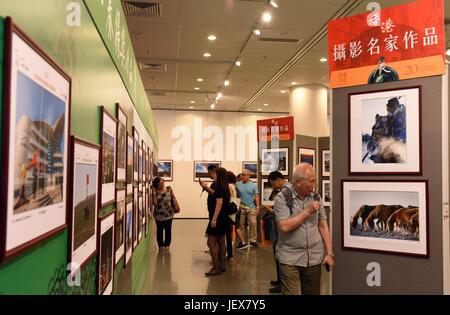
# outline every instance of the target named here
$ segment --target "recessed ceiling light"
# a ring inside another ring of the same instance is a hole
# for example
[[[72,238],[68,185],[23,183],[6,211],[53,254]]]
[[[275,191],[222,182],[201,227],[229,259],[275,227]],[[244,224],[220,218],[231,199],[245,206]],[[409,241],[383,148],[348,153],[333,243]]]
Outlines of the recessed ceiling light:
[[[212,56],[211,53],[207,52],[208,53],[204,53],[203,56],[206,57],[211,57]]]
[[[218,93],[218,95],[219,99],[223,97],[223,94],[222,93]]]
[[[240,61],[236,61],[236,64],[239,68],[241,66],[241,62]]]
[[[266,22],[270,22],[272,18],[271,14],[269,13],[264,13],[263,16],[263,20]]]
[[[270,1],[270,3],[273,7],[277,8],[280,6],[274,1]]]
[[[205,80],[202,78],[198,78],[197,80],[198,82],[202,82]]]
[[[258,111],[262,111],[262,109],[258,109]]]
[[[191,104],[195,104],[197,102],[193,101],[190,101]]]
[[[227,79],[224,83],[225,86],[229,86],[230,85],[230,81],[228,80]]]
[[[450,56],[450,49],[449,49],[446,51],[446,55],[449,56]]]
[[[269,106],[269,104],[267,103],[265,103],[264,106]]]
[[[212,109],[216,108],[215,107],[215,104],[211,104],[210,107]]]
[[[189,109],[194,109],[194,106],[190,106]]]
[[[295,82],[291,82],[291,85],[296,85],[298,83],[294,81]]]
[[[326,58],[321,58],[320,61],[322,62],[326,62],[329,60]]]
[[[282,90],[281,93],[284,94],[287,92],[284,90]]]
[[[216,40],[216,36],[214,35],[209,35],[208,38],[208,40],[212,41]]]
[[[260,36],[261,35],[261,31],[259,29],[255,29],[254,32],[255,35]]]
[[[200,90],[200,88],[199,87],[195,87],[194,90]]]

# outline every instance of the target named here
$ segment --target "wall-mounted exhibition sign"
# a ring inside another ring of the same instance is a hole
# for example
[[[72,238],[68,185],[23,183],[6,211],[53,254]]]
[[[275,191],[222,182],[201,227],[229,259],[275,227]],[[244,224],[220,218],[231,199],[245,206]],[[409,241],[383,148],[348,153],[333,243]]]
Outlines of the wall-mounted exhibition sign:
[[[330,77],[330,88],[336,88],[393,81],[445,74],[445,33],[443,0],[423,0],[397,6],[328,22]]]
[[[278,136],[278,141],[287,140],[294,140],[294,119],[291,115],[290,117],[286,117],[274,119],[258,120],[257,122],[257,126],[258,142],[266,142],[273,141],[274,136]]]

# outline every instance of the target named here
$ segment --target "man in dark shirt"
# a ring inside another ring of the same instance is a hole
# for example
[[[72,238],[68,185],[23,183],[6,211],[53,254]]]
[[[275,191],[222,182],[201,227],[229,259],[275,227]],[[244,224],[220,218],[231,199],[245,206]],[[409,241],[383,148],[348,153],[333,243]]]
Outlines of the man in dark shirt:
[[[207,204],[209,213],[214,213],[216,205],[216,198],[214,198],[214,194],[216,186],[215,182],[213,181],[210,186],[211,187],[206,186],[208,185],[200,180],[199,179],[199,183],[203,190],[204,190],[208,192]],[[210,178],[214,180],[215,176],[215,170],[216,166],[214,165],[209,165],[207,169],[209,174]]]

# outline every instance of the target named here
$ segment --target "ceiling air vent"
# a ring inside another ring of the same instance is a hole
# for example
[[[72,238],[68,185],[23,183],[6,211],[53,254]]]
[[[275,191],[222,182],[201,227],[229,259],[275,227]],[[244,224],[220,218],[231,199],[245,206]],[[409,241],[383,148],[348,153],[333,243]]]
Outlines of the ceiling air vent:
[[[147,90],[148,97],[149,96],[153,96],[164,97],[166,96],[166,92],[162,91],[157,91]]]
[[[161,8],[159,3],[144,2],[130,1],[123,1],[123,5],[124,11],[127,16],[134,16],[153,17],[157,17],[161,16]]]
[[[139,66],[141,71],[150,72],[166,72],[167,70],[167,66],[166,64],[158,63],[139,63]]]
[[[274,38],[262,37],[258,39],[258,41],[267,42],[285,43],[298,43],[299,41],[299,39],[287,38]]]

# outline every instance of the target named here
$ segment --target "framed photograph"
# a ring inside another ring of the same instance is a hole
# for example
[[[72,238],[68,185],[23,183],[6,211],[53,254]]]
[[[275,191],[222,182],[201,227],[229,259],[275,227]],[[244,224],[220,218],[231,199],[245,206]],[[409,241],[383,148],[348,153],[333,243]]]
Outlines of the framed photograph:
[[[127,135],[128,140],[127,153],[127,172],[126,170],[127,178],[127,184],[126,188],[127,192],[127,196],[131,195],[133,192],[133,150],[134,142],[132,137],[128,134]]]
[[[133,201],[129,201],[126,206],[125,225],[125,263],[124,261],[125,268],[131,260],[132,255],[133,251]]]
[[[115,218],[116,216],[115,229],[115,267],[120,260],[123,256],[125,251],[125,228],[126,194],[126,189],[116,189],[116,213]]]
[[[143,183],[146,182],[146,156],[147,150],[145,142],[142,140],[141,150],[143,151],[141,153],[142,157],[141,173],[142,172],[141,178]]]
[[[221,162],[219,161],[194,161],[194,181],[197,181],[201,180],[205,182],[211,182],[213,181],[209,176],[207,168],[211,165],[218,167],[216,168],[221,167]]]
[[[164,181],[168,182],[173,181],[173,161],[171,160],[158,160],[157,164],[158,166],[158,176],[165,180]]]
[[[418,175],[422,174],[421,145],[421,86],[402,88],[365,93],[349,94],[349,171],[350,175],[374,174],[388,174]]]
[[[249,170],[251,173],[250,178],[257,178],[257,162],[253,162],[245,161],[243,163],[242,170]]]
[[[138,180],[139,190],[141,193],[142,189],[143,173],[143,161],[142,146],[138,146]]]
[[[298,164],[303,163],[308,163],[312,165],[315,170],[316,168],[316,151],[315,149],[299,147],[298,150]]]
[[[342,180],[342,187],[342,236],[344,249],[351,249],[409,255],[425,257],[429,257],[428,220],[428,184],[427,180],[419,181],[372,181]]]
[[[281,148],[277,149],[262,149],[262,157],[261,174],[264,176],[269,175],[273,171],[279,171],[283,175],[289,175],[289,148]]]
[[[133,125],[133,131],[134,147],[133,145],[134,159],[133,165],[134,167],[133,178],[136,183],[139,179],[139,164],[138,162],[139,156],[138,152],[139,148],[139,134],[136,128]]]
[[[331,206],[331,192],[330,181],[329,179],[327,180],[322,180],[322,198],[324,205],[324,206],[329,207]]]
[[[116,138],[117,120],[102,106],[101,110],[102,114],[101,125],[101,141],[102,145],[101,168],[101,185],[99,193],[101,202],[101,208],[113,203],[115,200],[115,192],[116,178],[115,174],[116,168],[116,160],[117,156],[116,151]]]
[[[98,219],[99,223],[98,255],[97,290],[97,295],[112,295],[114,287],[114,246],[115,210]]]
[[[325,177],[330,177],[331,171],[331,155],[330,150],[322,150],[322,176]]]
[[[262,195],[261,199],[262,199],[261,203],[262,205],[273,206],[277,195],[279,192],[279,190],[273,188],[273,186],[269,183],[268,179],[262,179],[261,182],[261,187]]]
[[[119,104],[116,104],[117,120],[117,136],[116,134],[117,142],[117,172],[116,178],[118,183],[126,182],[127,178],[126,176],[127,166],[127,117],[125,111],[121,108]]]
[[[1,151],[2,169],[2,184],[0,190],[0,261],[5,261],[49,238],[67,228],[67,195],[71,98],[71,78],[54,60],[8,17],[5,21],[5,56],[3,86],[4,95],[1,115],[2,123],[2,147]]]
[[[138,206],[138,188],[136,185],[133,190],[134,190],[133,197],[133,250],[137,247],[138,243],[138,215],[139,211]]]
[[[100,146],[82,139],[71,136],[71,161],[69,189],[68,203],[69,215],[69,233],[68,262],[72,264],[72,268],[71,273],[74,274],[88,262],[97,252],[97,241],[98,193],[98,178],[100,159]]]
[[[140,243],[142,239],[143,220],[143,197],[141,194],[138,199],[138,238],[138,243]]]

